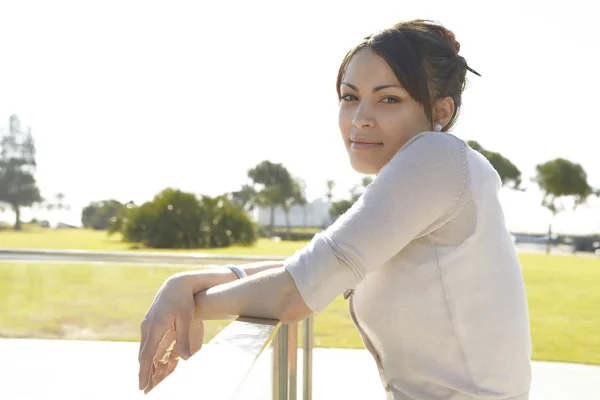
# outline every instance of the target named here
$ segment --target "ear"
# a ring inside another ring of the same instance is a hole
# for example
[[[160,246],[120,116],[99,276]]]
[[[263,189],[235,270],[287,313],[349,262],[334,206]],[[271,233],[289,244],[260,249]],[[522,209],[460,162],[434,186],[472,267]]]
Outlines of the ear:
[[[454,113],[455,106],[452,97],[445,97],[436,100],[435,108],[434,125],[438,123],[445,127],[450,121]]]

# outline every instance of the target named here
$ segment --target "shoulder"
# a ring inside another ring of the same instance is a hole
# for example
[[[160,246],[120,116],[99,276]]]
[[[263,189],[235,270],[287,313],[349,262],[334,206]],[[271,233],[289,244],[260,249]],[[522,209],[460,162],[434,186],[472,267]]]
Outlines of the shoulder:
[[[468,145],[462,140],[450,133],[426,131],[418,134],[412,138],[400,148],[387,165],[382,170],[382,174],[387,170],[394,170],[399,167],[406,168],[408,164],[412,167],[410,172],[414,174],[418,171],[425,173],[432,173],[438,175],[459,175],[464,176],[467,172],[467,154]],[[410,171],[404,171],[405,174]]]
[[[467,157],[468,145],[462,140],[451,134],[434,132],[424,132],[417,135],[404,145],[381,171],[373,183],[381,187],[381,191],[392,198],[401,199],[403,204],[410,200],[419,202],[421,210],[429,207],[430,212],[439,216],[441,220],[446,221],[454,216],[459,212],[470,189],[470,178]]]
[[[399,151],[412,151],[423,150],[421,151],[430,150],[427,152],[446,151],[451,153],[459,152],[463,153],[468,145],[465,142],[454,135],[450,133],[442,132],[425,131],[416,135],[405,144]]]

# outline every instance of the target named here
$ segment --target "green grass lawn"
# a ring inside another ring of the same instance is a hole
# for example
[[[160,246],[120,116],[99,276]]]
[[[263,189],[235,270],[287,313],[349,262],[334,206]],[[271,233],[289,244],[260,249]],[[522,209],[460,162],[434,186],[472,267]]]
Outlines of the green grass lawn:
[[[106,232],[83,229],[54,229],[27,227],[27,229],[17,232],[8,229],[0,230],[0,248],[39,249],[64,249],[122,251],[159,251],[222,254],[288,256],[308,242],[306,241],[286,241],[276,242],[269,239],[260,238],[254,246],[233,246],[225,248],[211,249],[176,250],[170,249],[163,250],[140,248],[139,244],[123,242],[119,234],[108,236]]]
[[[600,365],[600,258],[522,254],[521,257],[528,296],[533,344],[533,355],[535,359],[554,361],[567,361]]]
[[[167,277],[184,268],[78,264],[59,264],[0,262],[0,336],[15,337],[33,337],[139,341],[139,323],[151,303],[158,288]],[[600,364],[600,259],[578,257],[523,254],[521,258],[528,292],[534,348],[533,359]],[[339,298],[315,319],[315,345],[319,347],[362,348],[362,343],[349,317],[347,302]],[[210,340],[228,321],[208,322],[206,340]]]
[[[311,227],[303,228],[305,227],[292,227],[289,231],[291,233],[307,233],[314,234],[322,231],[322,229],[321,228]],[[276,228],[275,229],[275,234],[284,234],[288,232],[288,228],[282,227],[278,227]]]

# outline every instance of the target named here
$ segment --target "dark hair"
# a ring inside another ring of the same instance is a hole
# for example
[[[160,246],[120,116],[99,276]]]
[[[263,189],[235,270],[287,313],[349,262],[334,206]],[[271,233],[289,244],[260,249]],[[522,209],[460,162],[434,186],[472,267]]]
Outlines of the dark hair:
[[[369,48],[384,59],[392,69],[398,80],[408,92],[412,98],[423,106],[428,119],[433,125],[433,108],[437,99],[451,96],[455,105],[454,112],[449,122],[443,127],[443,131],[447,131],[455,124],[462,101],[462,93],[465,87],[465,79],[467,70],[480,75],[468,66],[466,60],[458,54],[460,50],[460,45],[456,40],[454,33],[435,22],[423,20],[413,20],[398,23],[391,27],[368,36],[360,43],[347,53],[339,69],[337,80],[337,96],[341,98],[341,84],[347,65],[354,55],[362,49]]]

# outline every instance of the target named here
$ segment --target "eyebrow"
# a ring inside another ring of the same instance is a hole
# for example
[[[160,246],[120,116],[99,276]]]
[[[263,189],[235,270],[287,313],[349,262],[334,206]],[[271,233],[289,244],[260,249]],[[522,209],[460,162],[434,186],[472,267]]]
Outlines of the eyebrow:
[[[374,88],[373,88],[372,92],[374,93],[382,90],[388,88],[393,87],[403,89],[402,86],[395,84],[388,84],[384,85],[381,85]],[[352,89],[356,91],[358,91],[357,87],[350,83],[344,81],[342,84],[343,85],[347,86]]]

